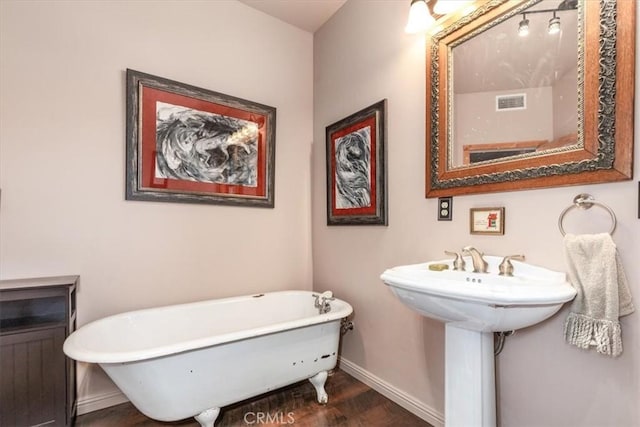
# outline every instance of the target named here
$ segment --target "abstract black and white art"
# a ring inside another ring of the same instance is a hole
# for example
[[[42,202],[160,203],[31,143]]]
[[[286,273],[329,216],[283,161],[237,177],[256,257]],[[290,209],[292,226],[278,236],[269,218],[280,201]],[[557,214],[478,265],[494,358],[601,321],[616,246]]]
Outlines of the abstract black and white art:
[[[200,111],[157,101],[157,135],[156,140],[157,148],[155,174],[156,178],[163,178],[254,187],[257,185],[257,159],[258,128],[255,123],[217,114]]]
[[[385,148],[386,144],[386,100],[383,100],[331,125],[326,128],[327,160],[327,225],[363,225],[370,224],[387,225]]]
[[[335,187],[336,209],[346,209],[370,207],[372,201],[371,192],[372,188],[370,178],[371,166],[371,126],[366,126],[336,139],[334,156],[335,172]]]
[[[274,207],[275,127],[276,110],[272,107],[127,69],[127,176],[126,199],[134,200],[205,203],[265,207]]]

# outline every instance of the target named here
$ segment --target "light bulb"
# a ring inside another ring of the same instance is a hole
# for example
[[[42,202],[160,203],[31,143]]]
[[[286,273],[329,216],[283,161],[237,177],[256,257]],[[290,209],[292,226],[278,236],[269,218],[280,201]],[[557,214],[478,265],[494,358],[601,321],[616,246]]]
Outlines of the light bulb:
[[[518,35],[522,37],[528,36],[529,32],[529,20],[527,19],[523,16],[523,20],[519,23],[518,31]]]
[[[405,28],[405,32],[412,33],[424,32],[436,21],[430,14],[425,0],[412,0],[410,8],[408,22]]]
[[[556,16],[555,17],[555,13],[554,13],[554,17],[549,21],[548,30],[548,34],[556,34],[560,32],[560,26],[561,28],[560,22],[560,18]]]

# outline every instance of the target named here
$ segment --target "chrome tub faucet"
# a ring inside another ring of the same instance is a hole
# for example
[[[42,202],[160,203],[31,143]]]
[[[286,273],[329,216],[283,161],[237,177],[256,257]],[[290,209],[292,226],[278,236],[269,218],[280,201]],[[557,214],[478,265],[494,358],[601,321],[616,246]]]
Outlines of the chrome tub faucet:
[[[314,303],[314,307],[318,309],[320,314],[328,313],[331,309],[330,301],[333,301],[334,299],[332,291],[326,291],[321,294],[313,295],[315,299]]]

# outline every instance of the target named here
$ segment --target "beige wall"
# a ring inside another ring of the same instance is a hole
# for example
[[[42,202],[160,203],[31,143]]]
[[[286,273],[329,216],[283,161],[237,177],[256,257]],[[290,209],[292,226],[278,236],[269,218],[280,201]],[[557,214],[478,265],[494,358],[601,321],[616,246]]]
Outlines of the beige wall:
[[[0,226],[0,278],[69,274],[81,275],[78,299],[78,324],[131,309],[273,290],[311,287],[310,176],[309,167],[312,133],[312,35],[269,17],[236,1],[34,1],[0,1],[0,143],[0,186],[2,190]],[[125,68],[130,68],[277,107],[275,209],[125,201]],[[80,401],[115,390],[95,369],[80,368]]]
[[[424,199],[424,118],[425,64],[423,39],[403,33],[409,2],[351,0],[314,36],[313,244],[315,288],[319,290],[329,288],[354,305],[356,330],[344,338],[342,356],[441,414],[443,410],[444,327],[439,323],[422,317],[403,307],[379,279],[380,272],[391,266],[444,258],[443,249],[456,250],[469,243],[492,255],[525,253],[529,262],[564,271],[562,237],[557,228],[558,216],[579,192],[588,192],[611,207],[618,217],[618,228],[614,236],[640,311],[640,220],[638,216],[638,174],[629,182],[453,197],[453,222],[437,222],[436,199]],[[566,307],[557,316],[536,326],[521,330],[508,339],[497,363],[501,426],[534,427],[569,426],[628,427],[640,425],[640,338],[639,311],[622,319],[625,352],[615,360],[568,346],[562,340],[562,324],[567,312]],[[388,166],[389,226],[326,226],[324,127],[383,98],[388,98]],[[501,237],[469,235],[468,226],[469,207],[505,206],[506,210],[506,234]],[[609,228],[607,213],[594,210],[576,213],[565,223],[568,231],[602,231]],[[640,151],[636,147],[635,163],[640,166]]]

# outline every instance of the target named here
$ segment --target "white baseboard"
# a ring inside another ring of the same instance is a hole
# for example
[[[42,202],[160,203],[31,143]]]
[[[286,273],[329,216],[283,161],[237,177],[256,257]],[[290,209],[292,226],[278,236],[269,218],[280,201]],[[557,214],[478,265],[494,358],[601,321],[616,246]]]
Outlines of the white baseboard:
[[[340,358],[339,367],[344,371],[402,407],[436,427],[444,427],[444,415],[420,401],[395,387],[352,362],[344,358]]]
[[[77,405],[77,415],[82,415],[91,412],[103,409],[123,403],[125,403],[129,401],[125,395],[119,391],[110,392],[87,397],[78,400]]]

